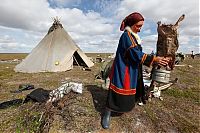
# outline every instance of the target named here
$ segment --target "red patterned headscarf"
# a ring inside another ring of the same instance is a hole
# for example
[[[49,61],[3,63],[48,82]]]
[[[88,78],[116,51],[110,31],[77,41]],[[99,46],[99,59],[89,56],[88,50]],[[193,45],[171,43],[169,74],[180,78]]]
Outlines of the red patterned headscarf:
[[[130,27],[140,21],[144,21],[144,20],[143,16],[139,13],[137,12],[136,12],[129,14],[122,22],[120,28],[121,32],[122,31],[124,30],[126,26],[130,26]]]

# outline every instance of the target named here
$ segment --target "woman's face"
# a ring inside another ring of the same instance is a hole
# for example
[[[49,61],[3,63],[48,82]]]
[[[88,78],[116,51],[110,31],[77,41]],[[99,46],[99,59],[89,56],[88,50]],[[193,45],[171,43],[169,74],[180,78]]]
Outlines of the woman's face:
[[[132,31],[135,33],[141,32],[140,31],[144,23],[144,21],[140,21],[138,22],[132,26],[131,27]]]

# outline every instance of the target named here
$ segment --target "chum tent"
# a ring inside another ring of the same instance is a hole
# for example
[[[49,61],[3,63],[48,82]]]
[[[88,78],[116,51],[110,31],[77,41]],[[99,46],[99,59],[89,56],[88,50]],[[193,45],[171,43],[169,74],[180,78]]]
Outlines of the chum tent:
[[[79,65],[85,67],[92,67],[94,64],[76,44],[72,39],[69,34],[65,31],[62,25],[58,19],[54,19],[54,23],[53,24],[49,29],[48,33],[45,36],[39,43],[23,61],[13,69],[17,72],[31,73],[44,72],[55,72],[64,71],[72,69],[74,64]]]

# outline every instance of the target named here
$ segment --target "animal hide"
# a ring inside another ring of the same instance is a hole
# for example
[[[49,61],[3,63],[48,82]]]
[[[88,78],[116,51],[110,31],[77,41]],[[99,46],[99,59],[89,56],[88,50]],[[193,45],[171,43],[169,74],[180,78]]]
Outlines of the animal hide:
[[[157,30],[158,34],[157,47],[157,56],[167,57],[171,57],[172,60],[171,61],[169,65],[170,68],[173,69],[175,61],[175,54],[178,49],[179,45],[178,38],[178,28],[179,24],[185,17],[185,15],[183,14],[174,25],[170,24],[161,24],[161,21],[160,21],[156,24],[158,24]]]

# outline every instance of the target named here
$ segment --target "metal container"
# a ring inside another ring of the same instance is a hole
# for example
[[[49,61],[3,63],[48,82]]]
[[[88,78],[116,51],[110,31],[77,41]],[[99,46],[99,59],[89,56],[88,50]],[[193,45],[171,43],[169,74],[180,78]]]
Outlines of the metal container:
[[[161,69],[155,69],[153,72],[152,76],[152,80],[153,80],[160,83],[169,83],[170,79],[170,75],[171,71],[169,71]]]

